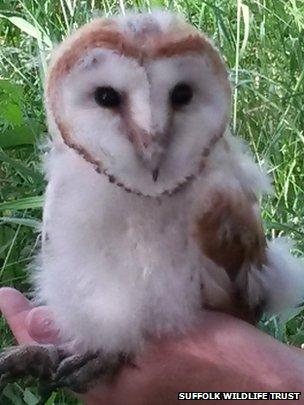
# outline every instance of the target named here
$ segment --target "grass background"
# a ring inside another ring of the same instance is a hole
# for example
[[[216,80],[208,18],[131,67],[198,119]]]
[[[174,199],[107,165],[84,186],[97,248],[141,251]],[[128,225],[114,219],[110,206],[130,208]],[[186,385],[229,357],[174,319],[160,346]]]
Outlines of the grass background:
[[[295,241],[295,254],[303,255],[304,251],[304,153],[304,0],[163,0],[116,1],[112,0],[0,0],[0,237],[0,286],[14,286],[26,293],[29,289],[26,273],[26,268],[33,256],[39,240],[37,232],[41,218],[42,197],[45,185],[39,157],[43,152],[39,147],[46,134],[44,111],[42,105],[43,81],[49,55],[53,46],[79,25],[97,15],[115,14],[129,8],[147,10],[155,6],[174,10],[186,16],[189,21],[212,37],[224,56],[231,74],[231,79],[235,86],[231,126],[235,133],[248,141],[256,160],[269,171],[274,181],[274,195],[263,200],[263,216],[268,237],[290,235]],[[304,343],[304,312],[302,307],[277,317],[262,320],[261,327],[277,338],[289,344],[300,346]],[[38,404],[37,388],[25,383],[8,385],[0,397],[0,404]],[[72,404],[76,402],[59,391],[49,399],[48,404]],[[12,343],[12,338],[2,319],[0,323],[0,345],[5,346]]]

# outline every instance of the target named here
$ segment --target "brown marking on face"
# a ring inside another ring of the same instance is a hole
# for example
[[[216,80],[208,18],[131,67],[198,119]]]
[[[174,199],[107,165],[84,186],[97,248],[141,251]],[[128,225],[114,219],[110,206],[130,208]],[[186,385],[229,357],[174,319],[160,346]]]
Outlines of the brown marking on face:
[[[197,53],[201,54],[205,52],[206,48],[206,40],[200,35],[190,35],[182,39],[172,38],[169,37],[164,40],[158,42],[152,52],[151,56],[154,58],[171,57],[189,53]]]
[[[119,111],[121,118],[121,131],[126,132],[127,137],[134,146],[137,153],[141,153],[144,150],[148,148],[152,141],[151,135],[145,130],[139,127],[134,120],[132,116],[131,108],[129,98],[127,94],[124,94],[123,97],[124,102],[123,102],[121,107],[120,107]]]
[[[80,34],[74,39],[71,37],[66,51],[59,57],[51,69],[48,80],[47,93],[51,94],[59,79],[69,73],[76,63],[88,51],[95,48],[101,48],[115,51],[124,56],[136,59],[141,63],[145,59],[154,59],[162,57],[169,57],[178,56],[189,53],[202,54],[207,54],[212,64],[215,74],[220,76],[224,75],[225,80],[227,75],[225,67],[218,53],[204,36],[199,33],[193,34],[194,30],[191,27],[191,33],[184,32],[182,38],[180,33],[174,33],[162,35],[160,31],[156,29],[150,30],[149,35],[135,35],[132,42],[132,35],[128,35],[129,39],[123,33],[119,32],[116,23],[112,20],[96,20],[80,29]]]
[[[151,37],[146,37],[145,35],[133,42],[114,29],[108,29],[100,28],[86,34],[77,39],[71,47],[65,53],[57,64],[57,68],[60,75],[68,73],[78,60],[82,57],[84,53],[95,48],[101,48],[113,50],[124,56],[140,60],[179,56],[190,53],[195,54],[208,54],[217,75],[226,72],[225,67],[219,55],[206,38],[199,34],[194,35],[192,34],[182,38],[177,37],[173,35],[167,35],[164,40],[159,33],[155,34]]]
[[[73,141],[70,135],[70,133],[68,129],[64,123],[60,121],[57,120],[56,123],[64,141],[67,146],[74,150],[88,162],[92,164],[97,172],[101,172],[100,171],[101,162],[96,161],[86,149],[79,145],[74,142]]]
[[[57,81],[68,74],[85,53],[92,49],[97,48],[107,49],[116,51],[125,56],[135,58],[140,56],[137,49],[126,41],[120,33],[114,30],[104,29],[99,29],[88,33],[87,35],[82,36],[75,41],[57,61],[51,70],[48,81],[47,93],[50,97],[52,90],[57,85]]]
[[[73,142],[69,129],[58,117],[56,106],[59,104],[54,102],[52,110],[54,114],[54,119],[65,144],[69,147],[74,150],[89,163],[92,164],[96,172],[102,173],[108,177],[110,183],[113,183],[119,187],[124,189],[126,192],[135,194],[139,196],[148,197],[150,196],[143,194],[137,190],[131,189],[120,182],[103,167],[101,162],[97,161],[84,147]],[[223,136],[226,125],[224,121],[218,133],[214,134],[209,143],[203,150],[201,154],[201,160],[199,165],[198,172],[187,176],[177,183],[174,189],[170,190],[166,190],[162,192],[162,195],[172,196],[178,192],[187,185],[191,183],[194,178],[202,172],[206,165],[206,161],[216,143]],[[141,136],[141,130],[132,119],[131,113],[129,108],[121,114],[124,120],[124,130],[127,130],[130,141],[134,143],[134,137]],[[171,124],[172,117],[168,121],[168,131]]]
[[[202,34],[196,33],[198,34],[191,34],[182,38],[169,37],[164,40],[160,41],[152,52],[152,58],[170,57],[179,56],[187,54],[207,55],[211,64],[214,74],[218,76],[223,76],[225,80],[227,77],[227,72],[224,64],[218,53],[208,40]]]

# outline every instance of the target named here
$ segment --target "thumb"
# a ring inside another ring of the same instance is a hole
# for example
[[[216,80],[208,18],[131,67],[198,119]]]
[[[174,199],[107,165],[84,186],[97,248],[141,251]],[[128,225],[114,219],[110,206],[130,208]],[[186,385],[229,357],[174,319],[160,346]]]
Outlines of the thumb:
[[[25,325],[29,334],[35,342],[49,344],[58,343],[59,337],[59,329],[56,325],[54,319],[53,313],[49,308],[45,306],[40,306],[42,307],[33,308],[28,314],[25,321]]]
[[[7,321],[10,328],[12,332],[19,344],[31,344],[35,343],[29,335],[27,330],[25,326],[25,320],[28,314],[32,309],[31,303],[26,298],[23,294],[16,290],[8,287],[4,287],[0,289],[0,310]]]

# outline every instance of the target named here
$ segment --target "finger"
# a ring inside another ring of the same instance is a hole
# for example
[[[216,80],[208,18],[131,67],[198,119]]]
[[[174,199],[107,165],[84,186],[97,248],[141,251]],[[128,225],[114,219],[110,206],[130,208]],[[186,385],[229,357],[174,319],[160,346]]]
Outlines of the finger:
[[[36,342],[41,343],[49,344],[58,342],[59,338],[59,330],[56,326],[54,320],[53,314],[49,308],[45,306],[41,306],[33,309],[29,312],[26,318],[25,323],[29,334]]]
[[[12,288],[7,287],[3,288],[0,288],[0,310],[7,321],[9,325],[12,332],[19,344],[28,344],[35,343],[31,336],[30,336],[28,332],[25,324],[25,320],[28,314],[32,308],[30,301],[25,298],[20,292]]]

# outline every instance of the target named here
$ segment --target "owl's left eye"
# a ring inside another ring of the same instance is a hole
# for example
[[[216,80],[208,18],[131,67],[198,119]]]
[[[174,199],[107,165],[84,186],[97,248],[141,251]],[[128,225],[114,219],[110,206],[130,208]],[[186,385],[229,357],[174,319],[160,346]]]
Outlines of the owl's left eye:
[[[103,107],[108,108],[112,108],[119,107],[121,103],[121,97],[120,93],[116,91],[116,90],[109,86],[110,87],[99,87],[95,90],[94,94],[94,98],[97,104]]]

